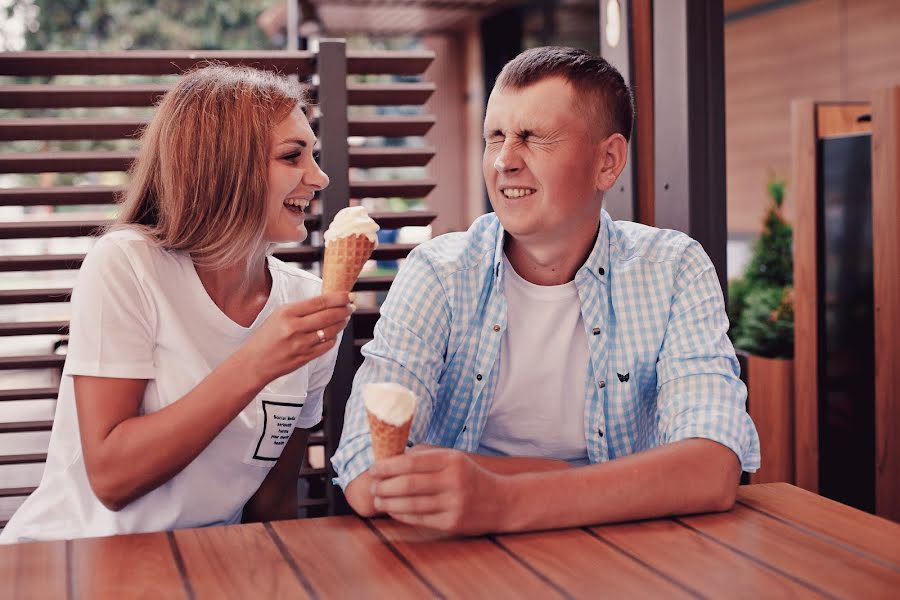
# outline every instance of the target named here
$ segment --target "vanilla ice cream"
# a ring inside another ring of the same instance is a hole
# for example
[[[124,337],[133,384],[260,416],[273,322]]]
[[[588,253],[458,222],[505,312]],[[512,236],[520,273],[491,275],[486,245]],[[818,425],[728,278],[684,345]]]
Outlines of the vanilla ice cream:
[[[409,421],[415,412],[416,404],[416,395],[404,386],[394,383],[369,383],[362,386],[362,396],[364,404],[367,410],[380,420],[390,425],[399,426]]]
[[[335,216],[327,230],[323,235],[326,247],[334,240],[355,235],[364,236],[373,244],[377,245],[377,239],[376,232],[380,229],[376,222],[370,217],[365,207],[361,206],[353,206],[341,209]]]

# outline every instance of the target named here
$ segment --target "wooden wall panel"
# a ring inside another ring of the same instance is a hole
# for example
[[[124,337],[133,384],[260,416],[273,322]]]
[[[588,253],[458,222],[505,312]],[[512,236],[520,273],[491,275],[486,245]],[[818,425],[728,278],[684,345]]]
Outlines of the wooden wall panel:
[[[841,99],[840,44],[841,25],[838,16],[840,0],[817,0],[792,5],[726,24],[725,31],[726,111],[726,166],[729,232],[758,234],[769,201],[765,185],[773,175],[790,180],[790,102],[798,98],[810,98],[820,101]],[[793,219],[794,207],[789,196],[783,212],[788,219]]]
[[[748,370],[748,411],[754,422],[760,437],[761,465],[758,472],[750,476],[750,484],[781,482],[794,483],[794,408],[793,403],[794,389],[794,363],[790,360],[771,359],[750,355],[747,360]]]
[[[790,180],[790,101],[800,98],[811,98],[817,101],[867,101],[874,90],[900,83],[900,2],[893,0],[811,0],[792,4],[750,17],[725,23],[725,36],[728,232],[758,234],[768,201],[765,185],[772,174]],[[784,214],[792,221],[795,217],[795,207],[788,200]]]
[[[795,425],[795,484],[812,492],[818,492],[819,453],[818,448],[818,342],[816,295],[817,283],[816,238],[816,126],[815,103],[810,100],[800,100],[791,105],[790,130],[793,160],[790,177],[796,184],[788,188],[787,200],[797,206],[797,217],[794,232],[793,257],[794,261],[795,369],[794,419]]]
[[[875,92],[872,105],[873,124],[873,179],[872,192],[874,283],[874,320],[876,353],[875,378],[876,513],[882,516],[900,522],[900,367],[900,249],[900,168],[900,86]]]

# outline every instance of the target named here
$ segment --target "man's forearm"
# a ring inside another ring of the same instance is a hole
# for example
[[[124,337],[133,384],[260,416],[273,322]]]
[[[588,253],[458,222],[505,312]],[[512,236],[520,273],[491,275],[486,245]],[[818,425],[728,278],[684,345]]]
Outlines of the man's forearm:
[[[511,475],[568,469],[573,467],[564,460],[530,457],[489,456],[469,453],[469,455],[480,467],[499,475]]]
[[[689,439],[605,463],[573,469],[536,473],[525,473],[503,477],[501,481],[500,501],[505,507],[499,529],[503,531],[521,531],[626,521],[680,514],[686,514],[727,510],[733,505],[740,476],[739,460],[730,449],[713,441],[702,439]]]

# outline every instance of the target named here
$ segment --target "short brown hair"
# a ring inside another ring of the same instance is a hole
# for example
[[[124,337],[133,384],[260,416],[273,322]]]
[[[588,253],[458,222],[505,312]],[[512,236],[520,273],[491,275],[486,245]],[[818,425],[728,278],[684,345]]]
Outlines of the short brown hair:
[[[628,141],[632,132],[634,116],[633,95],[619,71],[604,59],[577,48],[548,46],[526,50],[507,63],[503,68],[496,81],[497,89],[505,88],[520,89],[551,77],[561,77],[571,84],[590,110],[606,127],[604,134],[619,133]]]
[[[262,248],[267,211],[268,165],[271,131],[296,108],[307,109],[304,91],[298,83],[270,72],[244,67],[209,64],[185,74],[163,98],[142,135],[140,152],[133,165],[116,226],[133,226],[162,248],[187,251],[198,265],[209,268],[221,268],[240,264],[253,249]]]

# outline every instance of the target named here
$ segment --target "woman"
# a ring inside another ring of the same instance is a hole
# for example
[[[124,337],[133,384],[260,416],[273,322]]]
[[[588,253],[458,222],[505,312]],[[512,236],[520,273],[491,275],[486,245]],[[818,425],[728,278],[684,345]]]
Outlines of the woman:
[[[46,467],[40,486],[14,515],[0,537],[1,542],[94,536],[295,517],[297,508],[297,478],[309,431],[321,419],[323,391],[333,371],[339,337],[353,309],[346,294],[319,295],[320,280],[267,254],[273,243],[305,240],[304,211],[315,194],[330,182],[312,155],[315,138],[305,115],[306,104],[300,86],[286,79],[255,69],[213,65],[186,74],[161,102],[145,132],[116,227],[102,236],[86,258],[73,293],[69,351],[63,373]]]

